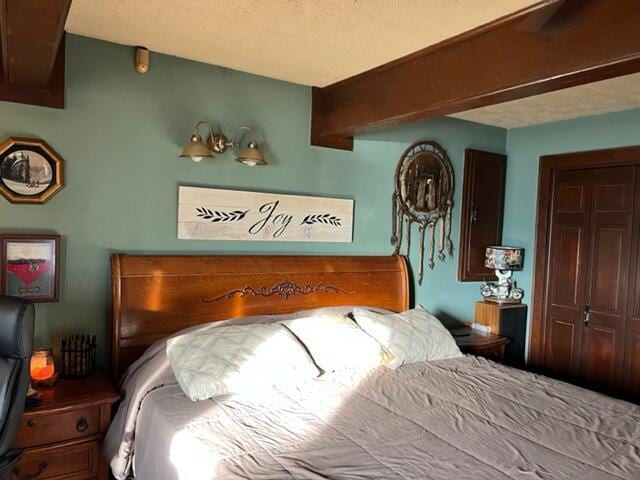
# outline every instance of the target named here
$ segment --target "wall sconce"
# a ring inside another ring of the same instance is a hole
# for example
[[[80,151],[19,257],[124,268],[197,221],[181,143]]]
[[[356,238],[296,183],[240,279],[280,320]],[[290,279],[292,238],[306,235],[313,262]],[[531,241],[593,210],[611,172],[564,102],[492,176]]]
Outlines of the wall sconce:
[[[179,157],[186,158],[190,158],[195,162],[199,162],[206,158],[213,158],[214,154],[223,154],[230,147],[237,151],[236,161],[248,166],[252,166],[268,165],[255,139],[255,135],[252,129],[246,126],[241,126],[237,128],[231,141],[220,132],[214,133],[210,124],[204,121],[199,121],[196,125],[194,131]],[[249,132],[252,136],[245,148],[241,148],[241,140],[245,132]],[[200,126],[206,126],[209,130],[207,138],[205,142],[199,132]]]

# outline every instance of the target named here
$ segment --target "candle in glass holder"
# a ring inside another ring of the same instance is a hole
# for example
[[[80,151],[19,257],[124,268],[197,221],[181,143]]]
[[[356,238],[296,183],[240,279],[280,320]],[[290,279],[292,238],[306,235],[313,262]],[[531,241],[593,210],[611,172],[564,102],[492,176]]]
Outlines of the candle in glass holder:
[[[30,376],[33,381],[38,382],[48,380],[54,377],[55,373],[54,357],[52,349],[47,347],[33,349],[30,366]]]

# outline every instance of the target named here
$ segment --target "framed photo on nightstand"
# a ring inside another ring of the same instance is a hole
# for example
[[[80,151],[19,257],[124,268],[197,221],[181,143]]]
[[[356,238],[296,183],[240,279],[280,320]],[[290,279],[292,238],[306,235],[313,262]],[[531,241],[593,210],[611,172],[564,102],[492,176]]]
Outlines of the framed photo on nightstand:
[[[1,281],[0,294],[14,296],[37,302],[54,302],[58,300],[59,274],[58,262],[59,256],[59,243],[60,237],[56,235],[2,235],[0,239]]]

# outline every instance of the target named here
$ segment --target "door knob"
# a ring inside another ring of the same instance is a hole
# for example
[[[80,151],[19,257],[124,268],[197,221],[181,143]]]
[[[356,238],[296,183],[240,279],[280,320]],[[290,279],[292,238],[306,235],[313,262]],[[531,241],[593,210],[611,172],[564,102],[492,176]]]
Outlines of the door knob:
[[[588,304],[584,306],[583,313],[583,323],[585,327],[588,327],[590,323],[590,304],[589,306]]]
[[[478,221],[478,210],[476,206],[477,205],[472,205],[471,214],[471,225],[476,225]]]

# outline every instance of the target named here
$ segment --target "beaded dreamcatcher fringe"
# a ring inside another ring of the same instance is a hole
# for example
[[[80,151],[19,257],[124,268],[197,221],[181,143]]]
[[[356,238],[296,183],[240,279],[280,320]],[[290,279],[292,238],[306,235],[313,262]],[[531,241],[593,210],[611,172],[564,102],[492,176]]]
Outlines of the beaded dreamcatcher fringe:
[[[406,236],[406,256],[410,258],[411,248],[411,236],[414,223],[418,224],[419,242],[419,255],[418,284],[422,283],[424,272],[426,230],[429,229],[428,265],[431,270],[435,267],[436,238],[437,234],[437,260],[444,261],[453,255],[453,244],[451,240],[451,227],[452,201],[454,182],[452,165],[445,151],[436,142],[418,142],[409,147],[402,155],[396,170],[395,188],[392,200],[392,227],[391,244],[394,248],[394,254],[399,255],[404,237]],[[406,222],[406,235],[404,232]]]

